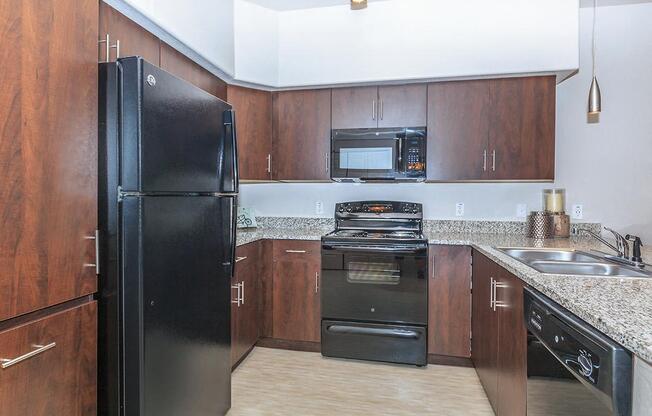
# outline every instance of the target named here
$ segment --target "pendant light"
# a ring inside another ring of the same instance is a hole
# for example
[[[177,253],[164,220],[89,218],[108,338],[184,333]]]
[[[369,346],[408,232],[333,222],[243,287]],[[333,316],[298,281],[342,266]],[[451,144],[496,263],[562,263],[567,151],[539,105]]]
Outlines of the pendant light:
[[[594,0],[593,11],[592,34],[592,82],[591,82],[588,100],[588,114],[591,115],[599,114],[601,111],[601,94],[596,75],[596,66],[595,62],[596,50],[595,34],[596,30],[596,22],[597,0]]]
[[[351,0],[351,10],[358,10],[363,9],[367,7],[367,0]]]

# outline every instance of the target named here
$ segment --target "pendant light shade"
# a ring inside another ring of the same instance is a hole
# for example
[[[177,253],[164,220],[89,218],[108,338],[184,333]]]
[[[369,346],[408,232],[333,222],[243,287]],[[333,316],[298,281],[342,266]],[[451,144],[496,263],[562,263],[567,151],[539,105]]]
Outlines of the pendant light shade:
[[[591,83],[588,100],[588,114],[597,114],[601,112],[601,94],[598,82],[596,77],[594,76]]]
[[[358,10],[363,9],[367,7],[367,0],[351,0],[351,9],[354,10]]]
[[[588,115],[595,115],[601,113],[601,94],[596,75],[596,38],[595,34],[596,30],[596,22],[597,0],[594,0],[593,10],[592,33],[592,82],[591,82],[588,100]]]

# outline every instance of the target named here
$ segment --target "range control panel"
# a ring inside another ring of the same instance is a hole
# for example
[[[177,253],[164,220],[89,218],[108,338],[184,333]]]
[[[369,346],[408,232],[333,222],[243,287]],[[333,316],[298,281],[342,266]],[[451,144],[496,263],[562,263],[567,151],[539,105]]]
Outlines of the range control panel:
[[[361,201],[359,202],[346,202],[336,204],[336,214],[342,214],[346,213],[353,214],[422,214],[422,204],[418,203],[404,202],[380,201]]]

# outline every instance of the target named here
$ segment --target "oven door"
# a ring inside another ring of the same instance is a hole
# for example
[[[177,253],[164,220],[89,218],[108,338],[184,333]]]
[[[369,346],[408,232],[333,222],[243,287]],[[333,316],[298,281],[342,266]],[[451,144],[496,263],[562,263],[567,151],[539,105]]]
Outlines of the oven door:
[[[347,129],[345,130],[333,130],[332,134],[331,159],[331,175],[334,180],[361,180],[376,179],[393,180],[399,171],[403,171],[402,144],[405,135],[404,131],[393,129]]]
[[[322,318],[337,320],[348,320],[426,325],[427,321],[427,245],[388,246],[358,245],[345,246],[324,244],[322,248],[322,265],[321,298]]]

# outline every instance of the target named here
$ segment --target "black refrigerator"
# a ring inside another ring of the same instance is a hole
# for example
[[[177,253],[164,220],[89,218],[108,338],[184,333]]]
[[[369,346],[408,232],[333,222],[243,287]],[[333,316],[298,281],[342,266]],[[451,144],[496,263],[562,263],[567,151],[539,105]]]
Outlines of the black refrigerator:
[[[99,65],[99,258],[99,415],[131,416],[225,415],[231,405],[230,329],[230,282],[234,265],[236,202],[238,187],[235,122],[231,105],[137,57],[130,57]]]

